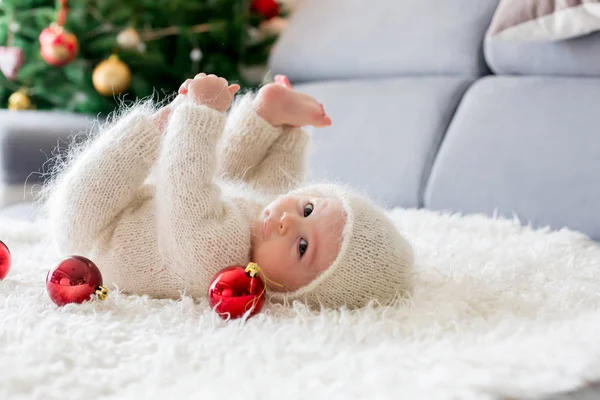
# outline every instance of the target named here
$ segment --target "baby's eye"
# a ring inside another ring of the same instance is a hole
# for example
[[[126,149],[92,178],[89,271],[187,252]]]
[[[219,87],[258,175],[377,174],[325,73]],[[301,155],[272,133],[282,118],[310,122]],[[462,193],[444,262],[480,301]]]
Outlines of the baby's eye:
[[[313,211],[314,207],[313,204],[309,203],[307,203],[304,208],[304,209],[303,213],[305,218],[309,216]]]
[[[303,238],[301,238],[299,243],[299,247],[298,249],[300,257],[301,259],[307,250],[308,246],[308,242]]]

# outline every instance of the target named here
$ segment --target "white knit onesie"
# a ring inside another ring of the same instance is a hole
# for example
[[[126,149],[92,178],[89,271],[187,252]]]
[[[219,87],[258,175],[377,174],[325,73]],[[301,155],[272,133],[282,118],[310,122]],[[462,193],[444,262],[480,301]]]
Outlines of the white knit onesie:
[[[103,275],[105,286],[115,284],[125,292],[161,298],[179,298],[183,292],[195,298],[206,296],[210,281],[220,269],[233,264],[245,265],[250,259],[250,223],[272,198],[293,188],[303,181],[308,136],[301,129],[272,127],[252,109],[252,95],[247,95],[234,106],[228,119],[225,114],[187,100],[173,111],[165,132],[160,132],[150,118],[151,107],[137,107],[88,141],[83,150],[49,186],[47,206],[53,238],[65,256],[74,254],[88,257],[97,264]]]

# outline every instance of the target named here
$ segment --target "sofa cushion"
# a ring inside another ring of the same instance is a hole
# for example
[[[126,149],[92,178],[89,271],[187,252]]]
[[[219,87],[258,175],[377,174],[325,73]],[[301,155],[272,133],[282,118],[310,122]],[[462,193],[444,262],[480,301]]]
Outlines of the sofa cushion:
[[[482,54],[482,41],[497,4],[497,0],[429,0],[407,1],[389,0],[373,2],[362,0],[305,0],[295,11],[287,28],[274,47],[270,62],[273,72],[287,74],[294,81],[324,80],[334,78],[378,77],[402,74],[420,75],[447,74],[467,76],[476,76],[488,73]]]
[[[22,111],[16,112],[12,111],[0,110],[0,184],[22,184],[26,182],[33,184],[43,181],[43,173],[48,172],[51,167],[50,161],[53,153],[65,149],[70,135],[87,130],[91,127],[91,118],[80,115],[60,112]]]
[[[465,95],[449,128],[438,154],[425,194],[425,207],[437,210],[448,210],[458,212],[492,214],[496,211],[508,217],[514,213],[523,220],[536,226],[567,227],[587,233],[595,239],[600,239],[600,129],[600,114],[597,109],[600,102],[600,79],[525,77],[489,77],[476,82]]]
[[[600,30],[600,0],[501,0],[495,13],[488,34],[489,38],[504,40],[560,40],[580,36]]]
[[[442,78],[405,78],[336,82],[296,85],[297,89],[314,96],[323,103],[333,122],[331,127],[313,130],[313,139],[309,159],[309,179],[314,181],[331,180],[344,182],[366,192],[385,206],[418,207],[422,205],[423,182],[429,171],[439,144],[458,102],[471,81],[467,79],[446,77]]]
[[[532,41],[519,41],[497,40],[486,38],[484,47],[486,60],[492,71],[497,74],[549,75],[562,76],[600,76],[600,32],[556,42]]]

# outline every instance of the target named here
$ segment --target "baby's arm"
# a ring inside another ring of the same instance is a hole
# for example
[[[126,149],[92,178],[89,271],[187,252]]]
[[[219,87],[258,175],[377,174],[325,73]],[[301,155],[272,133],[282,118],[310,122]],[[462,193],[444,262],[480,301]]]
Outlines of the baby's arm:
[[[82,151],[66,169],[47,188],[49,195],[47,201],[48,215],[52,233],[63,251],[72,252],[87,251],[89,247],[133,199],[137,190],[146,178],[157,157],[161,133],[157,123],[157,114],[152,114],[152,107],[139,107],[134,109],[111,126],[101,131],[86,143]]]
[[[274,194],[280,194],[302,182],[305,174],[305,161],[309,138],[305,132],[295,127],[306,125],[325,126],[331,123],[320,104],[310,96],[292,90],[288,80],[283,76],[276,76],[276,83],[267,85],[261,89],[255,99],[247,97],[234,109],[227,124],[225,140],[221,144],[221,156],[220,175],[228,179],[242,180],[261,190]]]
[[[214,181],[216,169],[216,148],[225,124],[225,112],[239,87],[235,85],[228,89],[227,82],[222,78],[200,74],[193,80],[185,82],[183,91],[187,97],[186,101],[174,110],[169,122],[159,160],[156,188],[157,226],[158,245],[168,267],[185,280],[206,279],[205,272],[199,266],[200,260],[207,262],[211,259],[211,255],[223,249],[215,247],[223,240],[214,238],[227,234],[231,237],[231,244],[238,240],[247,240],[247,234],[239,225],[243,219],[239,217],[237,209],[222,198],[220,188]]]

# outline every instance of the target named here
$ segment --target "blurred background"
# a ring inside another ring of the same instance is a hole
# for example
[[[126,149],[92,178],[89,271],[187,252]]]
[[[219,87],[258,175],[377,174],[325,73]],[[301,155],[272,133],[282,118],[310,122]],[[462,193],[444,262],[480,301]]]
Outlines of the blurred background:
[[[600,241],[600,135],[600,0],[377,0],[125,0],[0,0],[0,215],[22,204],[21,217],[28,215],[32,200],[50,173],[54,157],[93,129],[95,117],[108,114],[121,102],[153,95],[160,99],[176,91],[182,81],[201,71],[218,74],[247,88],[256,87],[278,73],[288,75],[295,89],[313,96],[323,104],[334,124],[324,129],[307,129],[313,138],[308,157],[307,181],[341,181],[359,189],[387,208],[423,208],[434,211],[511,217],[533,226],[574,229]]]
[[[114,109],[118,98],[127,100],[154,95],[162,97],[177,90],[183,80],[201,71],[220,75],[245,86],[259,84],[267,74],[266,64],[272,45],[286,24],[292,3],[272,0],[85,0],[1,0],[0,6],[0,107],[15,109],[49,109],[102,115]]]

